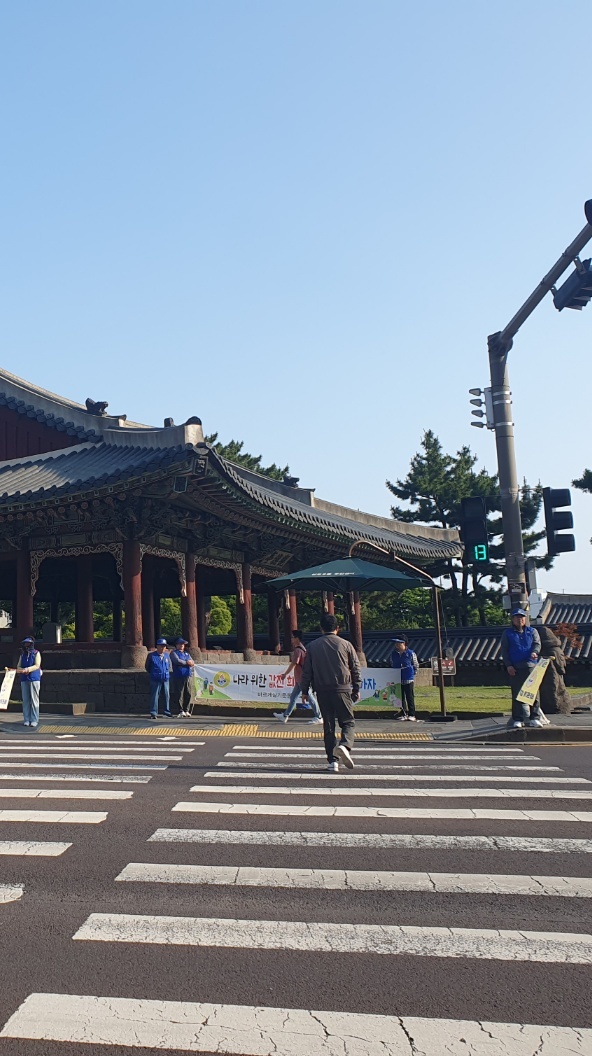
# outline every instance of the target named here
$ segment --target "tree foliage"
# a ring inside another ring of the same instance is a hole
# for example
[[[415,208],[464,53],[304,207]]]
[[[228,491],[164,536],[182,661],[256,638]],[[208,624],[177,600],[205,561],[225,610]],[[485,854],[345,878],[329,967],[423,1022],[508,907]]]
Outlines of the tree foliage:
[[[572,485],[578,489],[592,494],[592,470],[588,469],[585,469],[581,478],[572,480]]]
[[[394,483],[387,481],[387,487],[396,498],[407,503],[408,507],[392,506],[393,517],[406,522],[422,522],[448,529],[461,527],[461,499],[473,496],[482,496],[486,503],[490,541],[490,561],[485,565],[467,566],[454,559],[443,559],[431,563],[427,569],[433,577],[445,576],[451,583],[444,596],[445,611],[461,626],[479,622],[502,622],[501,591],[494,586],[502,581],[504,554],[501,511],[501,500],[497,475],[490,474],[485,468],[476,469],[478,457],[465,445],[453,455],[446,453],[434,432],[428,429],[422,436],[420,451],[413,456],[407,477]],[[546,533],[534,529],[542,504],[542,490],[540,484],[532,488],[525,480],[520,491],[524,552],[529,555]],[[537,567],[550,567],[550,560],[545,556],[535,558]]]
[[[205,437],[206,442],[211,445],[218,455],[232,462],[243,466],[248,469],[273,479],[281,481],[290,472],[288,464],[282,468],[273,463],[265,468],[262,464],[262,455],[255,456],[243,451],[244,442],[233,440],[226,444],[222,444],[218,439],[218,433],[214,433]]]

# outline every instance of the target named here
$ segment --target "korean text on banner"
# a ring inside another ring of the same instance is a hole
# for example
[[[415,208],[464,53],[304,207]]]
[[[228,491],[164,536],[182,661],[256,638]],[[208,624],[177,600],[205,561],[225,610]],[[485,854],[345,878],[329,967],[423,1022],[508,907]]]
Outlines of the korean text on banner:
[[[194,671],[195,697],[199,700],[226,700],[263,701],[286,705],[294,687],[294,678],[292,672],[288,677],[282,678],[286,667],[277,665],[238,664],[220,666],[195,664]],[[379,703],[398,707],[400,696],[400,670],[363,668],[360,698],[360,704]]]
[[[7,710],[12,689],[16,673],[15,669],[6,669],[5,674],[0,689],[0,710]]]
[[[532,670],[517,695],[515,700],[528,705],[532,705],[535,703],[540,685],[550,662],[550,658],[541,658]]]

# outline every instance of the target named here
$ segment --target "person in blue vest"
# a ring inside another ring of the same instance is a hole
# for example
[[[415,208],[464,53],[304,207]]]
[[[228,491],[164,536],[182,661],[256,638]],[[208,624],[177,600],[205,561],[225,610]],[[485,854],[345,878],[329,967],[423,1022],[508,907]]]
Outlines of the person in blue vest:
[[[416,721],[414,691],[414,683],[415,675],[419,668],[419,664],[415,652],[409,648],[406,638],[399,637],[392,639],[393,649],[391,656],[391,667],[395,670],[399,670],[401,674],[401,711],[397,718],[402,721]]]
[[[538,695],[535,705],[530,706],[517,700],[517,696],[530,672],[536,664],[541,652],[541,641],[537,629],[527,624],[527,612],[520,608],[514,608],[511,612],[511,626],[503,630],[500,643],[502,658],[509,677],[512,697],[512,717],[510,723],[511,728],[522,728],[525,724],[535,727],[542,727]]]
[[[186,648],[188,643],[184,638],[180,637],[175,640],[175,648],[169,653],[172,664],[172,673],[170,682],[171,705],[174,710],[178,709],[178,718],[188,717],[192,691],[192,681],[191,677],[195,663]]]
[[[21,642],[22,651],[16,672],[20,677],[21,690],[23,706],[23,726],[35,728],[39,725],[39,707],[41,668],[41,654],[35,647],[34,638],[28,637]]]
[[[167,648],[167,639],[162,637],[157,640],[155,651],[149,652],[145,664],[145,668],[150,678],[150,718],[156,721],[158,717],[160,693],[164,696],[164,716],[171,716],[170,705],[170,675],[172,667],[170,658]]]

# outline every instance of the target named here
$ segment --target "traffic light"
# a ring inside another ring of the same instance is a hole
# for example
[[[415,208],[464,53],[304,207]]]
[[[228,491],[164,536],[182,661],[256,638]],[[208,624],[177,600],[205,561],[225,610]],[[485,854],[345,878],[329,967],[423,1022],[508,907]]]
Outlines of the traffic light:
[[[592,298],[592,275],[591,258],[584,261],[576,261],[576,269],[561,287],[553,289],[553,300],[558,311],[568,308],[582,310]]]
[[[560,509],[571,505],[571,494],[569,489],[554,489],[547,487],[543,489],[543,496],[548,556],[554,557],[563,552],[571,552],[575,550],[575,538],[573,534],[559,534],[562,530],[573,528],[573,516],[571,511]]]
[[[465,547],[464,558],[465,563],[477,564],[489,562],[488,530],[486,504],[484,498],[479,496],[465,498],[461,500],[461,524],[460,535]]]

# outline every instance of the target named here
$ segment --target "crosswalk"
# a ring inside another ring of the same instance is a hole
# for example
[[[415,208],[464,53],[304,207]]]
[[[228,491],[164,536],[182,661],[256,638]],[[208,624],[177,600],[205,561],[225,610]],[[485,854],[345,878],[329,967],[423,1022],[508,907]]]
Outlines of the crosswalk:
[[[385,745],[356,747],[354,772],[327,773],[320,744],[235,745],[226,750],[199,778],[185,771],[142,847],[143,860],[128,860],[111,875],[112,885],[69,934],[73,957],[83,957],[85,986],[77,993],[30,990],[3,1024],[0,1039],[19,1043],[14,1052],[27,1056],[26,1041],[48,1043],[47,1056],[69,1042],[80,1055],[137,1049],[267,1056],[592,1056],[592,1024],[586,996],[574,986],[592,966],[591,879],[589,870],[592,781],[526,750],[510,747]],[[125,800],[137,795],[154,774],[105,773],[103,745],[85,741],[80,754],[68,746],[41,749],[38,765],[48,766],[47,781],[70,781],[73,789],[1,787],[12,775],[0,774],[0,797]],[[0,842],[0,855],[60,856],[72,844],[8,839]],[[135,765],[186,763],[194,747],[150,743],[150,759],[134,753]],[[70,762],[87,754],[102,770],[90,778],[105,786],[112,777],[134,789],[80,788]],[[128,953],[145,968],[129,983]],[[548,1006],[543,995],[565,988],[566,999]],[[123,748],[117,757],[124,766],[133,753]]]

